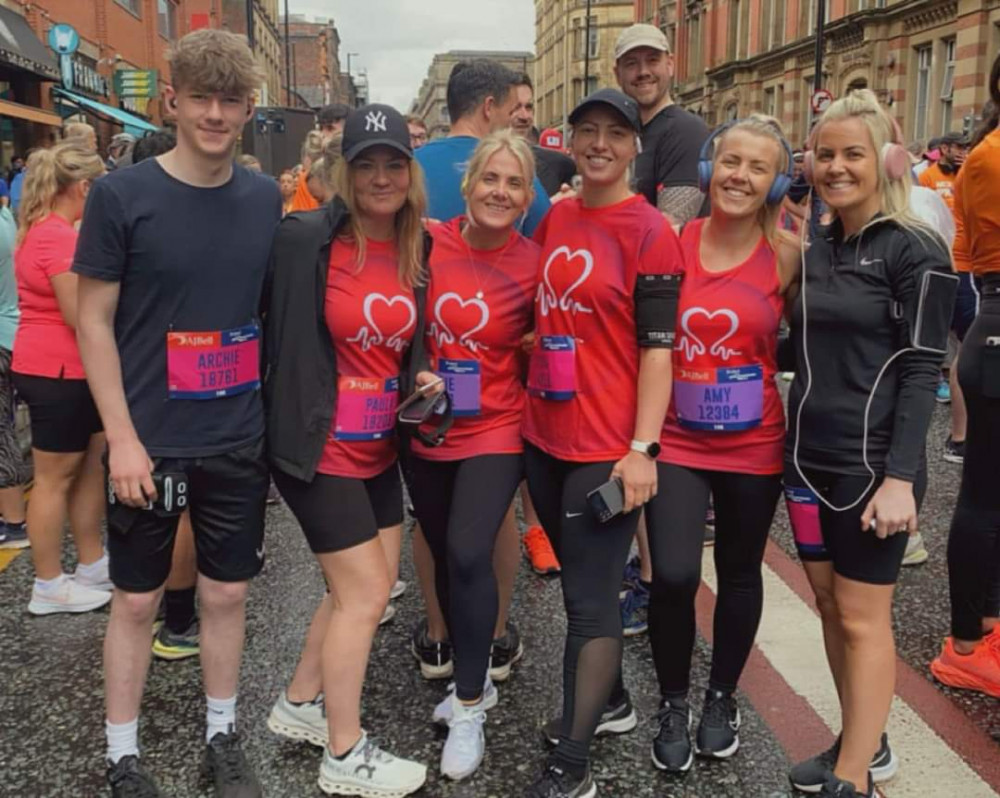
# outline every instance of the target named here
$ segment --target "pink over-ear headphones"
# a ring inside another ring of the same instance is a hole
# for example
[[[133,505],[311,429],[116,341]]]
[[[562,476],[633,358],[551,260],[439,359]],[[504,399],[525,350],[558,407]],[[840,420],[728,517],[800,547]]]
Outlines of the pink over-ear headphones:
[[[893,140],[885,143],[882,148],[881,154],[884,173],[890,181],[900,181],[911,168],[909,154],[904,145],[905,141],[901,127],[895,118],[891,118]],[[803,176],[810,185],[814,185],[815,153],[819,124],[811,131],[807,144],[807,150],[804,155],[803,168]]]

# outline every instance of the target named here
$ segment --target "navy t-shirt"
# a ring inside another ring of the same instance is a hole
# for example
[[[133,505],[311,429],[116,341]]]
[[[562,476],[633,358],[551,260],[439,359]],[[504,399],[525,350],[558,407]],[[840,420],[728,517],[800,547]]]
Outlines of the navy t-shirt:
[[[466,203],[461,193],[461,182],[473,153],[479,142],[476,138],[469,136],[456,136],[432,141],[414,153],[425,174],[428,199],[428,218],[444,222],[466,213]],[[524,223],[522,231],[529,238],[550,207],[549,197],[537,176],[534,182],[535,196]]]
[[[179,384],[175,373],[168,381],[167,333],[203,333],[180,340],[181,346],[197,346],[215,332],[228,345],[253,340],[247,329],[259,324],[259,304],[273,235],[281,215],[281,196],[274,180],[236,166],[229,182],[216,188],[197,188],[171,177],[154,158],[111,173],[94,183],[88,198],[72,271],[84,276],[121,283],[115,327],[127,403],[138,435],[151,457],[205,457],[231,452],[256,441],[265,432],[260,390],[216,390],[216,375],[224,383],[233,372],[231,355],[209,354],[220,371],[199,373],[200,379],[211,378],[210,390],[198,392],[192,384]],[[245,348],[239,370],[240,382],[246,383],[249,350]]]

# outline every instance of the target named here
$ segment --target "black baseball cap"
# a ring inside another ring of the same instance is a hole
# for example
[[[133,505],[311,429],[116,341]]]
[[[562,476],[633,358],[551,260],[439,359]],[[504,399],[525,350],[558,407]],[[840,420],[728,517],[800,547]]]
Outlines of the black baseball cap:
[[[403,115],[390,106],[382,104],[370,104],[352,111],[346,119],[342,137],[342,150],[344,159],[349,163],[370,147],[384,145],[396,150],[409,158],[413,157],[408,126]]]
[[[958,132],[950,132],[939,138],[939,145],[947,144],[950,145],[969,146],[969,139],[962,133]]]
[[[596,106],[607,106],[618,112],[637,133],[641,130],[641,123],[638,106],[635,101],[620,91],[608,87],[597,91],[585,98],[574,108],[569,117],[569,123],[575,125],[587,110]]]

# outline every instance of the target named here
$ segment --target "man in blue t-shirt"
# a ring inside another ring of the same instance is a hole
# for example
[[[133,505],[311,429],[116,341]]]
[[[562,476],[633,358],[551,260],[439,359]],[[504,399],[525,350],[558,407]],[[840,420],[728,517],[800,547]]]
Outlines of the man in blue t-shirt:
[[[428,198],[428,217],[445,222],[464,213],[467,206],[460,187],[468,162],[480,139],[495,131],[510,126],[512,112],[518,101],[514,87],[519,81],[518,75],[497,62],[480,59],[457,64],[452,70],[447,87],[447,105],[451,126],[449,137],[432,141],[415,152],[415,157],[425,172]],[[530,236],[550,206],[549,198],[537,176],[534,182],[535,197],[523,224],[523,234]]]
[[[260,304],[271,241],[281,214],[281,198],[275,181],[232,164],[235,145],[254,109],[252,96],[262,79],[245,38],[207,28],[187,35],[172,49],[165,103],[177,121],[177,146],[164,154],[106,176],[91,186],[73,266],[79,280],[77,334],[89,384],[107,435],[110,494],[107,517],[111,579],[116,587],[105,645],[107,772],[113,798],[163,795],[140,762],[137,731],[142,685],[149,666],[151,629],[168,575],[180,513],[189,509],[197,554],[202,666],[207,702],[205,770],[214,780],[216,797],[261,798],[261,785],[244,755],[236,728],[236,691],[243,644],[248,581],[263,567],[265,504],[269,483],[263,443],[264,422],[260,388]]]

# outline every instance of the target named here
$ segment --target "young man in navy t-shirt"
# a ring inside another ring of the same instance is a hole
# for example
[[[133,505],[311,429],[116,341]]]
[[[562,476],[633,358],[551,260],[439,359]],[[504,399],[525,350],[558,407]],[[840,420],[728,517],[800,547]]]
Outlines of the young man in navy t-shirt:
[[[262,787],[243,755],[235,723],[236,690],[243,644],[247,582],[261,570],[264,556],[264,509],[269,482],[263,449],[263,410],[260,395],[260,300],[273,233],[282,211],[277,183],[232,164],[235,143],[253,112],[252,92],[262,79],[244,38],[218,30],[201,30],[180,39],[170,56],[171,82],[164,101],[177,120],[177,147],[165,154],[106,176],[91,187],[73,269],[79,276],[78,339],[89,382],[107,434],[109,478],[108,541],[111,577],[116,587],[105,645],[108,771],[113,796],[162,794],[138,760],[137,719],[149,660],[151,628],[168,574],[180,512],[190,510],[197,552],[202,637],[201,656],[207,700],[206,766],[220,798],[258,798]]]

